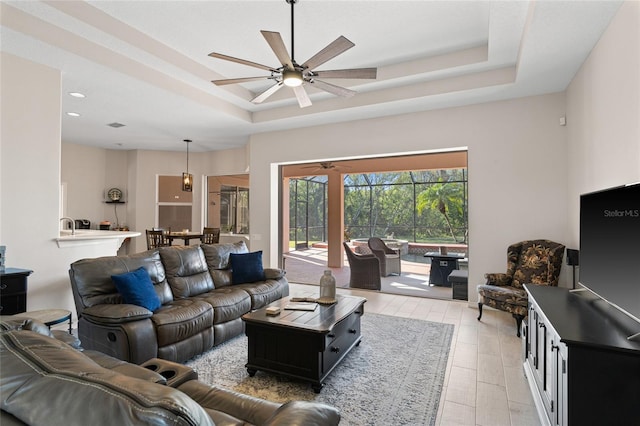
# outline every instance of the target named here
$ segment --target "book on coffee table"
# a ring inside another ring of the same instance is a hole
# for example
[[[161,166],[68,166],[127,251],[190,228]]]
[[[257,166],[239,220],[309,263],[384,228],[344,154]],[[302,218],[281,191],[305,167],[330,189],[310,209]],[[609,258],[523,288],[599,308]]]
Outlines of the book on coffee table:
[[[317,308],[318,304],[314,302],[291,302],[287,304],[286,304],[284,309],[287,310],[296,310],[309,311],[313,311]]]

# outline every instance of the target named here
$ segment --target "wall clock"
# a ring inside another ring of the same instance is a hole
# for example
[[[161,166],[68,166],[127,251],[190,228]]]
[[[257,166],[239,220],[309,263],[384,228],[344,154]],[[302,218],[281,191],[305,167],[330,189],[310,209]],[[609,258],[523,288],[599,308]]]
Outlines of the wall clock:
[[[123,194],[121,190],[117,188],[113,188],[109,190],[107,194],[109,199],[112,201],[120,201],[122,197]]]

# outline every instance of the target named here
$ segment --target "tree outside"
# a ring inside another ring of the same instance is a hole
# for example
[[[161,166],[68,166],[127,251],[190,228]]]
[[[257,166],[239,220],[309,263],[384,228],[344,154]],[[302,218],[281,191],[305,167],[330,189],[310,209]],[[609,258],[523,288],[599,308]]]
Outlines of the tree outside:
[[[466,243],[468,232],[468,198],[466,169],[412,171],[345,175],[345,235],[351,238],[367,238],[373,236],[398,238],[414,242],[433,243]],[[290,190],[291,221],[297,220],[297,226],[291,223],[291,238],[296,234],[300,236],[305,223],[309,225],[307,231],[310,239],[323,238],[327,234],[320,235],[319,229],[326,231],[326,202],[326,180],[314,178],[292,179]],[[306,181],[302,186],[298,181]]]

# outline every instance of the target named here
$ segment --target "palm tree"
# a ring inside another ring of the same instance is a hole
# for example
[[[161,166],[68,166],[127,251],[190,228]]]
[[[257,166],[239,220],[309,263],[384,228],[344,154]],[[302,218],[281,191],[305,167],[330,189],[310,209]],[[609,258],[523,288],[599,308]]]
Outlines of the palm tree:
[[[454,241],[457,241],[454,230],[454,226],[452,222],[452,212],[455,217],[453,221],[459,222],[461,220],[464,228],[464,215],[463,211],[464,199],[464,190],[462,185],[455,183],[447,183],[441,176],[440,183],[434,183],[418,195],[417,200],[416,207],[419,214],[428,209],[437,210],[443,217],[446,222],[450,234]]]

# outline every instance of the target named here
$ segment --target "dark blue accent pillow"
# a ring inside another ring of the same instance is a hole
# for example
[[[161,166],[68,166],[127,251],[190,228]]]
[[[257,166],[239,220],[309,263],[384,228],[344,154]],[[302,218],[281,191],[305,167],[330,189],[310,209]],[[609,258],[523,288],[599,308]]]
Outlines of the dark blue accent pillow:
[[[161,306],[161,302],[154,289],[154,287],[149,275],[142,266],[134,271],[122,274],[110,276],[118,291],[123,297],[125,303],[141,306],[153,312]]]
[[[230,264],[232,271],[232,280],[233,284],[251,283],[264,280],[265,278],[262,259],[262,251],[255,252],[238,254],[236,253],[231,253],[229,259]]]

